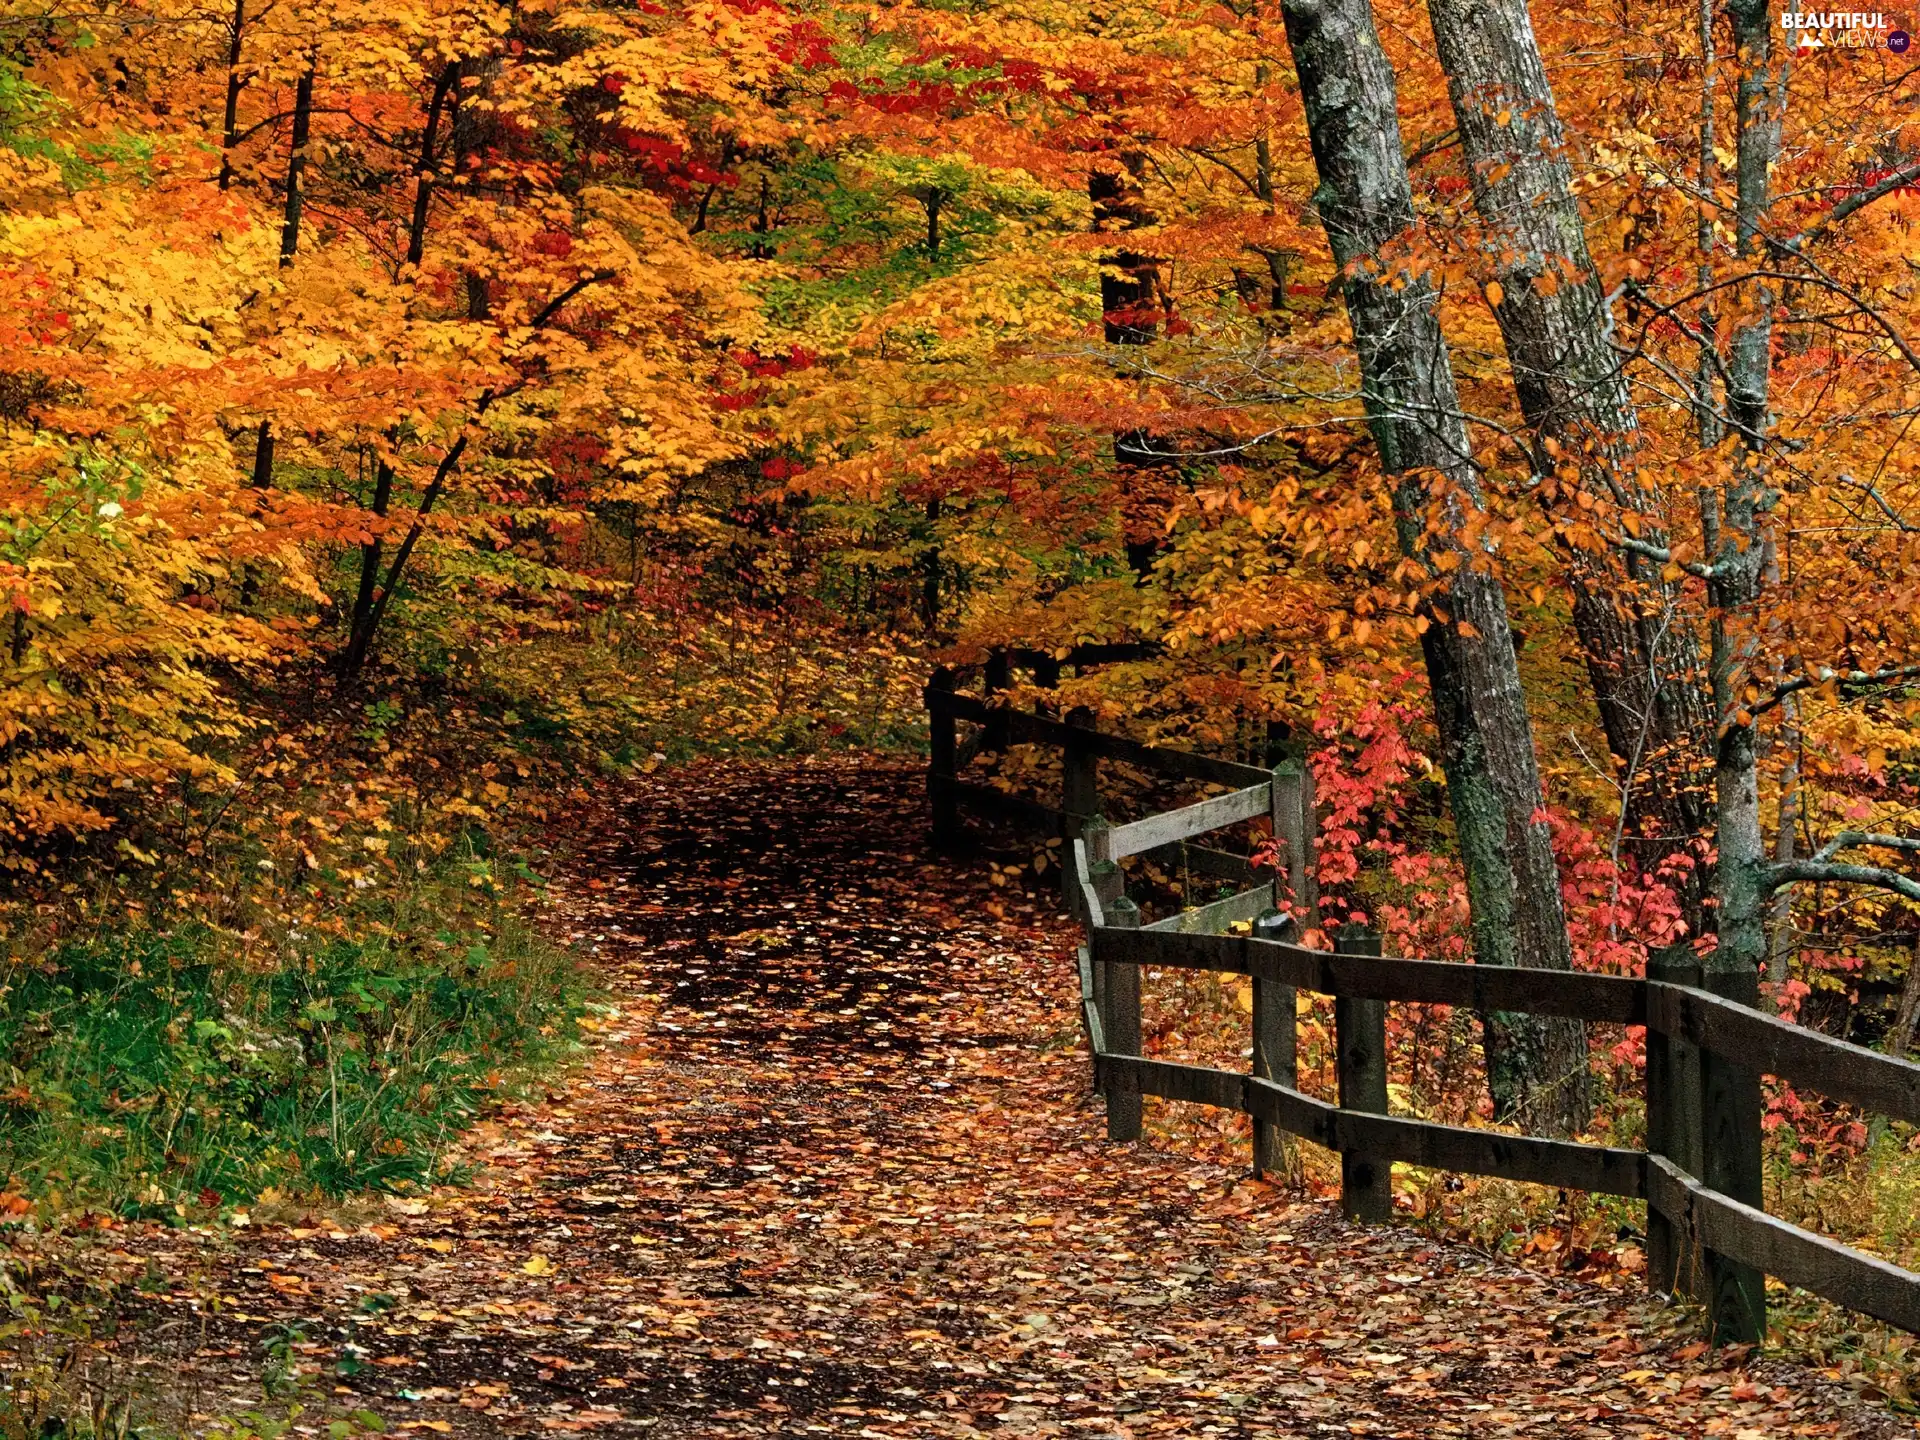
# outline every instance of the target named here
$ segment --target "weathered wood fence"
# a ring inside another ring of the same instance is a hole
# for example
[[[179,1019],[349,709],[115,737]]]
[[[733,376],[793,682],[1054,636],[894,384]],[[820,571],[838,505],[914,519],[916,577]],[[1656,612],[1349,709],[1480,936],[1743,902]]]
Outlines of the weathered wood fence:
[[[1067,836],[1066,897],[1088,930],[1078,958],[1083,1019],[1111,1140],[1138,1139],[1143,1095],[1223,1107],[1253,1118],[1255,1168],[1276,1169],[1286,1133],[1339,1152],[1344,1214],[1368,1222],[1390,1218],[1393,1162],[1645,1200],[1649,1280],[1656,1289],[1697,1295],[1707,1303],[1717,1341],[1757,1341],[1765,1332],[1764,1275],[1920,1334],[1920,1275],[1765,1213],[1761,1193],[1760,1076],[1769,1075],[1895,1119],[1920,1124],[1920,1067],[1777,1019],[1700,986],[1700,969],[1682,952],[1656,957],[1646,978],[1491,967],[1381,956],[1379,937],[1349,932],[1330,953],[1293,943],[1294,919],[1311,913],[1312,803],[1308,775],[1296,766],[1261,768],[1160,748],[1096,731],[1084,713],[1058,721],[957,692],[952,672],[940,671],[926,691],[933,745],[929,782],[937,841],[955,837],[962,804],[1037,822]],[[1394,1001],[1557,1016],[1646,1027],[1646,1150],[1636,1150],[1435,1123],[1388,1113],[1385,1006]],[[1251,1074],[1145,1058],[1141,1052],[1140,985],[1143,966],[1250,976],[1253,988]],[[1183,857],[1216,876],[1253,878],[1248,858],[1194,844],[1200,836],[1260,816],[1272,822],[1281,861],[1274,878],[1212,903],[1147,923],[1126,892],[1121,862],[1131,856]],[[1035,742],[1063,749],[1063,793],[1058,807],[962,780],[961,723],[979,727],[980,748]],[[1118,826],[1100,819],[1096,764],[1103,756],[1167,776],[1231,787],[1227,794]],[[1296,1088],[1296,991],[1334,997],[1337,1104]],[[1239,921],[1252,921],[1251,935],[1222,933]]]

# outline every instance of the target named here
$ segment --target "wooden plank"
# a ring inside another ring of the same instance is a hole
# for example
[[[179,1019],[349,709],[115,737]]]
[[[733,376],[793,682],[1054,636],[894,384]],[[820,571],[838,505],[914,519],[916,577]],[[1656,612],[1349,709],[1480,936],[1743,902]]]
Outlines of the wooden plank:
[[[1115,860],[1268,814],[1272,786],[1268,780],[1246,788],[1113,828],[1109,852]]]
[[[1079,911],[1090,933],[1101,929],[1107,925],[1103,901],[1094,882],[1087,844],[1084,836],[1072,839],[1072,868],[1078,887]]]
[[[1049,833],[1058,833],[1066,820],[1062,812],[1026,797],[1008,793],[989,785],[976,782],[955,780],[946,782],[945,786],[959,802],[981,810],[1027,822]]]
[[[1261,768],[1182,751],[1151,746],[1120,736],[1098,734],[1093,743],[1094,750],[1103,757],[1169,776],[1232,786],[1246,786],[1267,781],[1269,773]]]
[[[1212,1068],[1110,1054],[1101,1056],[1101,1070],[1104,1083],[1114,1090],[1246,1112],[1247,1108],[1247,1085],[1251,1077]]]
[[[1104,1029],[1097,1001],[1090,953],[1085,945],[1077,948],[1077,967],[1081,990],[1081,1008],[1091,1056],[1094,1062],[1096,1089],[1098,1088],[1098,1058],[1106,1048]]]
[[[1914,1333],[1920,1333],[1920,1275],[1814,1233],[1706,1187],[1662,1157],[1649,1157],[1649,1202],[1702,1249],[1718,1253],[1822,1297]]]
[[[1322,993],[1374,999],[1447,1004],[1464,1008],[1548,1014],[1630,1024],[1645,1024],[1644,981],[1627,977],[1402,959],[1336,955],[1291,944],[1237,936],[1178,935],[1144,929],[1114,939],[1115,952],[1147,965],[1243,974]]]
[[[1178,933],[1220,934],[1224,932],[1227,926],[1238,921],[1250,921],[1273,906],[1271,885],[1264,883],[1225,898],[1168,916],[1141,928],[1145,930]]]
[[[955,717],[983,723],[991,707],[978,697],[955,692],[948,694],[928,694],[926,698],[929,709],[954,715]]]
[[[1138,857],[1171,868],[1209,877],[1235,881],[1245,885],[1257,877],[1248,856],[1201,846],[1186,842],[1173,842],[1139,853]]]
[[[1653,983],[1648,988],[1648,1025],[1729,1058],[1739,1059],[1756,1070],[1898,1119],[1920,1124],[1920,1064],[1875,1052],[1813,1031],[1700,990]]]
[[[1640,1151],[1443,1125],[1401,1117],[1338,1111],[1332,1129],[1336,1149],[1358,1148],[1392,1160],[1421,1166],[1555,1187],[1635,1198],[1644,1197],[1646,1156]]]
[[[1076,732],[1092,733],[1094,721],[1093,711],[1083,706],[1070,710],[1063,728],[1067,732],[1063,747],[1062,780],[1062,810],[1077,823],[1100,812],[1097,758],[1080,741]]]
[[[1443,1125],[1404,1117],[1347,1112],[1329,1103],[1274,1082],[1205,1067],[1108,1054],[1100,1058],[1103,1087],[1243,1111],[1330,1149],[1362,1149],[1397,1162],[1543,1185],[1637,1198],[1647,1196],[1647,1157],[1640,1151]]]
[[[1153,745],[1093,730],[1079,737],[1092,754],[1170,776],[1240,787],[1266,781],[1270,774],[1261,768]],[[1009,742],[1063,745],[1069,740],[1066,724],[1049,718],[995,706],[980,697],[962,694],[928,696],[928,708],[984,724],[1004,725],[1004,733]]]

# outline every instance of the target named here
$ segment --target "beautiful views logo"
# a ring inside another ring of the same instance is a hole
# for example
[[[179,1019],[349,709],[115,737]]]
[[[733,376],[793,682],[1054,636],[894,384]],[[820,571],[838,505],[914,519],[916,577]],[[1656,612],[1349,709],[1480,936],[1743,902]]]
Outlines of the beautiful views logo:
[[[1912,42],[1908,32],[1891,24],[1882,12],[1824,12],[1788,10],[1781,14],[1781,28],[1798,33],[1794,48],[1802,50],[1833,48],[1871,49],[1884,47],[1895,54],[1904,53]]]

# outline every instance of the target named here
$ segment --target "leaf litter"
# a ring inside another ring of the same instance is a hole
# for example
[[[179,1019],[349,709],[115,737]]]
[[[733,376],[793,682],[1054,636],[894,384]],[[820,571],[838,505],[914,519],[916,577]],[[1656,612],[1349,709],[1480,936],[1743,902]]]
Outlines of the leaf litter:
[[[118,1342],[135,1368],[197,1387],[201,1408],[258,1401],[257,1357],[276,1335],[330,1400],[417,1432],[477,1437],[583,1432],[672,1436],[1060,1436],[1139,1440],[1152,1436],[1895,1436],[1915,1428],[1827,1373],[1706,1348],[1648,1299],[1539,1273],[1405,1227],[1352,1228],[1331,1209],[1194,1156],[1107,1143],[1077,1028],[1072,928],[1045,904],[988,888],[985,867],[927,857],[921,771],[907,764],[844,759],[696,765],[650,776],[581,821],[549,921],[603,963],[615,1003],[588,1064],[543,1102],[513,1108],[466,1137],[478,1183],[392,1203],[374,1220],[118,1232],[116,1259],[169,1277]]]

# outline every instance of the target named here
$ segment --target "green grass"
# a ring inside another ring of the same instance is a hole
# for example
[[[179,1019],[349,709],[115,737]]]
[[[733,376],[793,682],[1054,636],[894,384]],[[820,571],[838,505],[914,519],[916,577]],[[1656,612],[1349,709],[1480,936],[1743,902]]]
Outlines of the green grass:
[[[446,874],[280,930],[269,943],[196,925],[71,939],[0,974],[0,1169],[11,1187],[54,1211],[109,1210],[124,1214],[199,1213],[247,1204],[266,1191],[331,1195],[412,1188],[450,1177],[447,1145],[489,1103],[572,1053],[589,989],[571,956],[543,941],[496,899],[473,892],[450,865]]]

